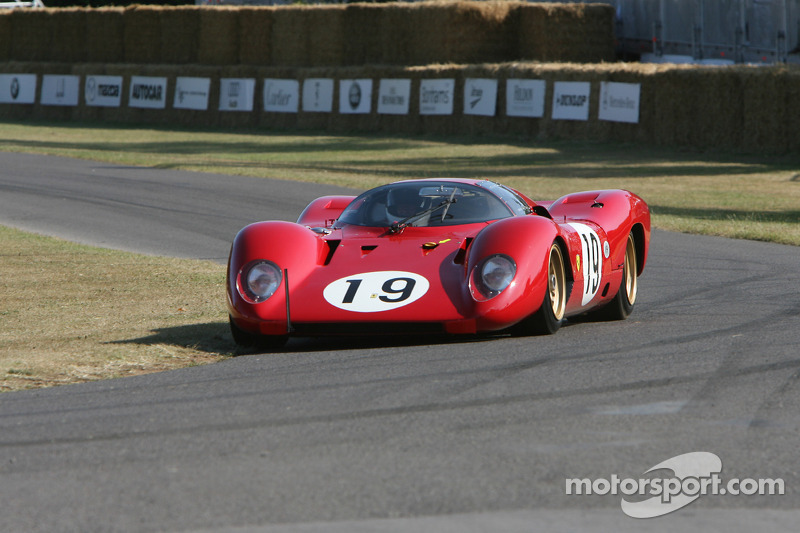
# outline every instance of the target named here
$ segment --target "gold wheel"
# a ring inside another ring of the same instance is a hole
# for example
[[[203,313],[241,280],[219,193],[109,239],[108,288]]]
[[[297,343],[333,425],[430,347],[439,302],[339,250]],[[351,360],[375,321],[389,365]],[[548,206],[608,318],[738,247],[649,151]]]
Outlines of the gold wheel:
[[[637,262],[635,243],[632,232],[628,237],[625,254],[623,273],[624,284],[624,288],[628,301],[631,306],[635,303],[638,291]]]
[[[560,247],[554,243],[551,247],[548,270],[548,289],[553,317],[558,321],[564,318],[566,303],[566,277],[563,257]]]

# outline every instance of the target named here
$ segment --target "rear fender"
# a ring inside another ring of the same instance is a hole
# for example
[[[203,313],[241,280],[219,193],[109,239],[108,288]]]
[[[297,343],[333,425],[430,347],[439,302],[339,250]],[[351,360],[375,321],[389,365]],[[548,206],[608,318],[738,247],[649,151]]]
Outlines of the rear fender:
[[[297,221],[298,224],[310,227],[331,227],[341,214],[344,209],[350,204],[355,197],[353,196],[325,196],[312,201],[303,211]]]
[[[610,247],[612,270],[620,270],[623,264],[628,234],[633,230],[637,248],[637,264],[639,275],[643,271],[647,257],[650,234],[650,213],[647,204],[638,196],[628,191],[616,189],[583,192],[567,195],[553,202],[549,209],[551,214],[556,222],[587,221],[593,222],[605,231]]]

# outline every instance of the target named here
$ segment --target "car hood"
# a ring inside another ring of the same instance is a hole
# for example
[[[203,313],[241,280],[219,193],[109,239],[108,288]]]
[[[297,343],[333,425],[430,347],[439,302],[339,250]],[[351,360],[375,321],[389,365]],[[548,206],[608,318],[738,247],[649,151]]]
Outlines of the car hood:
[[[349,321],[440,321],[449,317],[455,320],[462,317],[466,306],[470,305],[466,284],[466,250],[470,241],[486,224],[482,223],[463,226],[428,228],[408,227],[396,233],[389,233],[386,228],[371,228],[351,226],[335,230],[325,237],[329,250],[326,260],[309,275],[295,285],[290,282],[292,320],[306,322]]]

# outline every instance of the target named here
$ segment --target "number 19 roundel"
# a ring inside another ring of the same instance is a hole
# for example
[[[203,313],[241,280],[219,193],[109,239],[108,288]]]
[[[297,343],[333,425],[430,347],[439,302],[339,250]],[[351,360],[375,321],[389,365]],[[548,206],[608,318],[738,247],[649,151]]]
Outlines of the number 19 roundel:
[[[418,274],[400,271],[380,271],[355,274],[341,278],[329,284],[323,291],[323,296],[328,303],[340,309],[357,312],[376,312],[392,310],[409,304],[419,299],[428,291],[430,284],[426,278]]]
[[[584,224],[576,223],[569,224],[577,231],[581,238],[581,253],[583,269],[584,287],[582,298],[582,305],[587,305],[596,295],[601,284],[603,255],[601,251],[602,247],[597,233],[591,228]]]

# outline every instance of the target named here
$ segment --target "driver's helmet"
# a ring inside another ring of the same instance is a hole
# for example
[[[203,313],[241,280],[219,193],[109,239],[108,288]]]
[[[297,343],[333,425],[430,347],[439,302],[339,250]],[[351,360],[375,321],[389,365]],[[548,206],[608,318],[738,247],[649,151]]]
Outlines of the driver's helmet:
[[[405,187],[391,189],[387,196],[387,203],[386,208],[390,218],[395,219],[400,219],[412,216],[421,210],[422,206],[422,199],[419,195],[418,189]]]

